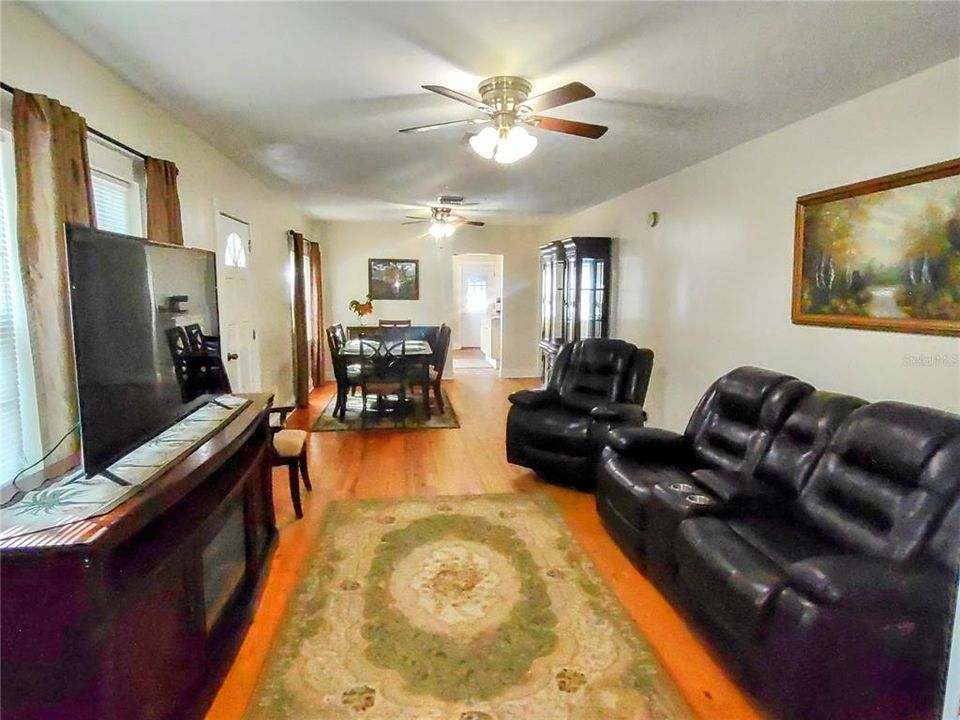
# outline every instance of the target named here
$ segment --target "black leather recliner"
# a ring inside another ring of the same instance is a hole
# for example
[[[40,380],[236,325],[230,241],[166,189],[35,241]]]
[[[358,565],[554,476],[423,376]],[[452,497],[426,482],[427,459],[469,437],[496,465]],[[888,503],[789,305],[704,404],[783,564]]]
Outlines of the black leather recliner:
[[[539,390],[524,390],[513,393],[509,399],[512,405],[507,419],[506,450],[509,462],[533,469],[550,482],[586,489],[593,488],[596,461],[609,429],[625,422],[642,425],[645,419],[643,407],[653,363],[653,352],[616,339],[589,339],[567,344],[559,352],[547,387]]]
[[[604,525],[626,554],[638,565],[646,561],[648,513],[655,487],[676,485],[694,493],[699,485],[691,474],[700,469],[716,469],[722,473],[709,476],[727,484],[722,490],[730,497],[738,491],[737,473],[752,471],[750,467],[767,447],[793,407],[814,390],[811,386],[790,376],[755,367],[741,367],[723,376],[708,389],[695,410],[683,434],[655,428],[628,426],[611,430],[600,459],[597,475],[597,508]]]

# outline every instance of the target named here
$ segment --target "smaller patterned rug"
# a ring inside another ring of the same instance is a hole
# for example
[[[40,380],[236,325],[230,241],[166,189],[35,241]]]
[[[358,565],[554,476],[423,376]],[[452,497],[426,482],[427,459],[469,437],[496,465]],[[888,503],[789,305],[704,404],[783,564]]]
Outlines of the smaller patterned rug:
[[[362,417],[362,400],[360,395],[348,395],[346,413],[342,422],[333,413],[337,397],[332,397],[312,428],[312,432],[380,430],[419,430],[460,428],[456,413],[446,393],[443,389],[444,412],[440,413],[431,393],[431,412],[429,420],[425,416],[423,406],[422,395],[418,392],[408,395],[407,406],[401,413],[393,409],[381,414],[377,412],[376,399],[372,396],[367,398],[367,417]],[[387,400],[388,409],[395,401]]]
[[[329,507],[317,546],[290,604],[246,716],[249,720],[690,720],[691,712],[624,610],[571,535],[560,513],[546,495],[504,495],[335,501]]]

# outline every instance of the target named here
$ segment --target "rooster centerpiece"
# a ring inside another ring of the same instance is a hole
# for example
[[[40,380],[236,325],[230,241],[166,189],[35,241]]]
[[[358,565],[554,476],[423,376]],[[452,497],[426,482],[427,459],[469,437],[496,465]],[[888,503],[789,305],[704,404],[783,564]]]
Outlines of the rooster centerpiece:
[[[365,302],[354,300],[350,301],[348,307],[350,311],[356,314],[361,325],[363,324],[363,318],[373,312],[373,303],[370,294],[367,294]]]

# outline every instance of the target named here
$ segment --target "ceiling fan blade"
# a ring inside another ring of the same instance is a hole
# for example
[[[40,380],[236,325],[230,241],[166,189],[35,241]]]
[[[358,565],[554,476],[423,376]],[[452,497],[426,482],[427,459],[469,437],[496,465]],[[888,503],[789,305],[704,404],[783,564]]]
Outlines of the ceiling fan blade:
[[[590,88],[579,82],[573,82],[545,93],[527,99],[521,104],[535,113],[563,105],[575,102],[595,96],[595,92]]]
[[[452,216],[453,221],[457,226],[468,225],[482,227],[485,225],[485,222],[479,221],[472,221],[467,219],[460,216]]]
[[[471,106],[488,114],[492,114],[493,109],[488,106],[481,101],[464,94],[442,86],[430,85],[422,85],[423,89],[439,94],[454,100]]]
[[[421,218],[412,219],[407,221],[402,222],[401,224],[405,225],[423,223],[429,222],[432,220]]]
[[[406,128],[399,130],[402,133],[422,133],[449,126],[464,124],[469,124],[474,125],[483,124],[490,121],[487,119],[465,119],[463,120],[450,121]]]
[[[609,129],[605,126],[599,125],[543,116],[535,116],[528,119],[527,122],[535,126],[545,130],[569,134],[592,139],[597,139],[603,136]]]

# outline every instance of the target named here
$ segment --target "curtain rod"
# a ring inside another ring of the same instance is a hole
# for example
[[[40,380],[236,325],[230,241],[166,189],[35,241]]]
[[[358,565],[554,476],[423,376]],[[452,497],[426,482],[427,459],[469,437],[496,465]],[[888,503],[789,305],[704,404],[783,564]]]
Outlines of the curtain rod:
[[[149,156],[139,151],[88,125],[86,130],[91,134],[131,154],[144,160],[147,160]],[[0,89],[13,94],[17,89],[4,82],[0,81]]]

